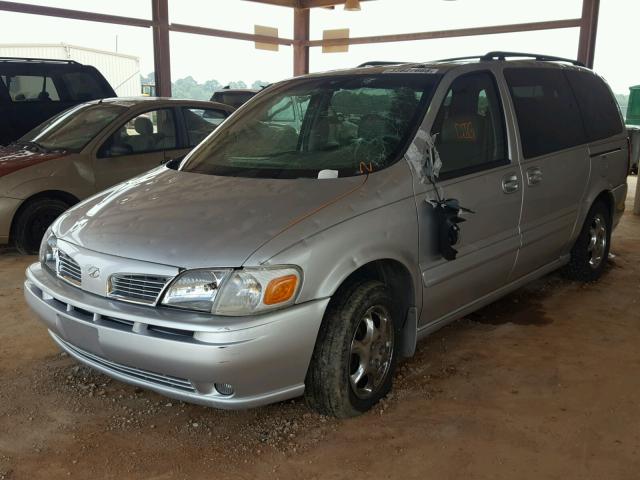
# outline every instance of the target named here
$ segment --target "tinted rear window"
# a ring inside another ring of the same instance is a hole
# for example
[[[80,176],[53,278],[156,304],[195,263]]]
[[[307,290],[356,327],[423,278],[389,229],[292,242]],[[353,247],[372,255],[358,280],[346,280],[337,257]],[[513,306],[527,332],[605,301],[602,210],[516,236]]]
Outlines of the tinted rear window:
[[[561,70],[536,68],[507,68],[504,73],[513,101],[518,122],[524,158],[531,158],[586,143],[586,137],[579,108],[566,78]]]
[[[13,75],[9,74],[0,76],[4,85],[7,89],[12,101],[15,102],[41,102],[60,101],[60,96],[53,80],[50,76],[46,75],[24,74]]]
[[[600,140],[620,133],[623,127],[618,107],[608,87],[602,79],[592,73],[577,71],[566,71],[566,75],[575,94],[582,116],[589,141]]]
[[[103,98],[111,95],[104,88],[101,81],[89,72],[80,71],[64,73],[62,76],[69,94],[71,101],[87,101],[95,99]]]

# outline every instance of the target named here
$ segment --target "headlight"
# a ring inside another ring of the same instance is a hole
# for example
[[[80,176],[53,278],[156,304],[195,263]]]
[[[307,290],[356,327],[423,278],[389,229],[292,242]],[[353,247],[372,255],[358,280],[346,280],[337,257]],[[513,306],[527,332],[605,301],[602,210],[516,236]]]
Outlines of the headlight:
[[[43,237],[39,251],[39,258],[42,265],[43,266],[55,271],[56,263],[57,239],[53,233],[52,233],[50,227],[45,233]]]
[[[231,270],[206,270],[190,270],[183,273],[174,280],[165,294],[162,303],[166,305],[182,308],[207,312],[211,312],[213,304],[218,293],[221,284],[227,275],[231,273]]]
[[[233,270],[188,270],[176,278],[165,293],[162,304],[176,307],[209,312],[219,315],[230,316],[250,315],[288,306],[294,303],[301,284],[301,273],[297,267],[282,267]]]

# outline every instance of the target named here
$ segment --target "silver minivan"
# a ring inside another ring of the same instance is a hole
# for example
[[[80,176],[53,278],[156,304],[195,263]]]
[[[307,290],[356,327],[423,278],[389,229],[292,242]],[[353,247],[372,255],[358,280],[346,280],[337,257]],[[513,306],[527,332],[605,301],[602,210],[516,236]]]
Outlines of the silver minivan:
[[[87,199],[58,217],[43,239],[39,261],[28,268],[24,291],[28,303],[45,323],[54,341],[74,358],[117,379],[182,400],[222,408],[245,408],[305,395],[310,405],[322,413],[346,418],[368,410],[390,390],[397,359],[413,355],[418,339],[540,276],[562,267],[570,278],[591,282],[601,275],[607,261],[611,234],[624,209],[629,146],[619,110],[607,83],[588,69],[552,57],[512,58],[505,54],[491,54],[473,59],[370,67],[305,76],[273,85],[250,100],[180,162],[174,161]],[[302,122],[288,124],[278,121],[287,105],[302,106]]]

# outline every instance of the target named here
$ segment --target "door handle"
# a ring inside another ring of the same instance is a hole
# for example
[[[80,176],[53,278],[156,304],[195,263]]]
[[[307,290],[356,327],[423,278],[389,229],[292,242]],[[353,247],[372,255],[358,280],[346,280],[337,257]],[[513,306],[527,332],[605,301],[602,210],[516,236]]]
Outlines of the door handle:
[[[503,192],[508,194],[513,193],[519,190],[520,184],[517,174],[510,174],[502,178],[502,188]]]
[[[542,171],[540,167],[534,167],[527,169],[526,173],[528,186],[532,186],[541,183],[543,179],[543,175]]]

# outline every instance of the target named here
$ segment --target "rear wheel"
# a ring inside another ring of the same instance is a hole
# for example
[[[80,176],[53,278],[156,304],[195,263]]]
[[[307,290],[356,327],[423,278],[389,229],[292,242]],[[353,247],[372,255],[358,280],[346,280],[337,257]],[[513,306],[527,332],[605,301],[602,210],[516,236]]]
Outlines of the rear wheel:
[[[307,376],[305,394],[308,404],[320,413],[342,418],[356,416],[368,410],[390,391],[396,363],[400,335],[394,318],[391,297],[385,285],[378,281],[367,281],[347,288],[333,299],[323,321]]]
[[[611,215],[609,209],[603,201],[597,201],[592,207],[588,214],[580,234],[571,252],[571,258],[567,268],[568,276],[573,279],[583,281],[595,281],[600,277],[606,265],[610,248],[611,228]]]
[[[59,199],[42,197],[29,201],[20,211],[14,225],[13,236],[15,245],[19,252],[23,254],[37,254],[41,240],[48,227],[52,224],[55,219],[71,206],[69,204]]]

